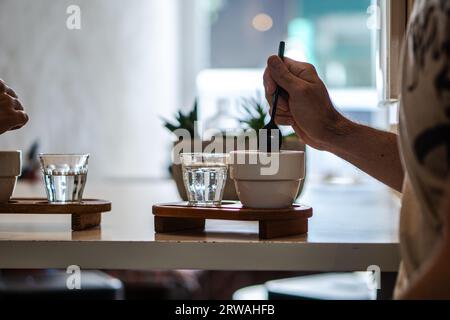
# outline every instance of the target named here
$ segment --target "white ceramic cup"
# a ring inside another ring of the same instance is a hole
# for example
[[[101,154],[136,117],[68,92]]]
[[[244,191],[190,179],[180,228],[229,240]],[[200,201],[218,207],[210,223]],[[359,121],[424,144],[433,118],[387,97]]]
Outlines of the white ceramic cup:
[[[295,200],[301,183],[305,176],[305,153],[302,151],[282,151],[279,153],[266,153],[255,151],[234,151],[230,153],[230,175],[232,180],[234,180],[238,196],[244,206],[250,208],[265,208],[270,209],[287,208],[291,206]]]
[[[0,151],[0,203],[8,202],[12,195],[16,184],[17,178],[21,173],[21,151]]]

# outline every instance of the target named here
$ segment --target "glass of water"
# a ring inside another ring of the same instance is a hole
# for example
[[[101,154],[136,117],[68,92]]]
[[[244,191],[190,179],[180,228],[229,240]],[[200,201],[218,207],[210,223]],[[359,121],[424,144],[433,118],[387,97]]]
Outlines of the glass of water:
[[[88,162],[89,154],[41,154],[39,155],[48,201],[52,203],[77,202],[82,202],[83,193],[86,182],[88,170]]]
[[[220,205],[223,197],[223,193],[227,177],[227,169],[228,155],[224,154],[200,153],[181,153],[181,159],[184,183],[188,196],[189,204],[197,206],[211,206]]]

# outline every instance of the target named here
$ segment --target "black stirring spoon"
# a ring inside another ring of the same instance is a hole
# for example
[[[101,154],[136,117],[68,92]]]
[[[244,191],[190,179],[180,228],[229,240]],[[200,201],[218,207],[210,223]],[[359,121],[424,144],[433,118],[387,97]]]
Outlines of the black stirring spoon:
[[[260,139],[266,139],[266,144],[265,146],[260,143],[260,147],[259,150],[265,152],[272,152],[272,142],[278,134],[278,149],[276,152],[280,151],[282,142],[282,135],[280,130],[275,121],[276,114],[279,97],[283,89],[279,86],[277,86],[276,90],[272,98],[272,106],[271,119],[269,123],[264,126],[262,136],[260,133]],[[279,47],[278,55],[284,62],[285,46],[285,42],[281,40]]]

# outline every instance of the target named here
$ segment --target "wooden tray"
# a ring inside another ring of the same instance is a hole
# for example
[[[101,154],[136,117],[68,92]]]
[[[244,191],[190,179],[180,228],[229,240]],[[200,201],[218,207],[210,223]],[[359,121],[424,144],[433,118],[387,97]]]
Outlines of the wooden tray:
[[[72,218],[71,226],[73,231],[79,231],[98,226],[101,224],[101,213],[111,211],[111,202],[100,200],[90,199],[86,199],[79,203],[56,204],[50,203],[45,199],[37,198],[13,198],[7,203],[0,203],[0,214],[70,214]]]
[[[188,230],[204,230],[205,226],[205,220],[209,219],[224,220],[251,221],[258,221],[259,225],[259,239],[267,239],[308,233],[308,220],[312,215],[312,208],[307,206],[299,205],[294,205],[290,208],[284,209],[256,209],[244,208],[240,203],[230,202],[226,202],[219,207],[201,207],[189,206],[186,201],[181,203],[164,204],[152,206],[155,223],[155,231],[158,233],[165,233]]]

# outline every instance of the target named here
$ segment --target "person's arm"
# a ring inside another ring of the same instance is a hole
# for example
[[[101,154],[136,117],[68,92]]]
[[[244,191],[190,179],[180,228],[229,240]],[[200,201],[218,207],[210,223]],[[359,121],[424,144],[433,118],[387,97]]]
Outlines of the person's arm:
[[[264,75],[264,83],[267,99],[271,104],[271,97],[279,84],[287,93],[280,97],[276,120],[279,125],[291,125],[299,137],[306,143],[314,148],[330,152],[348,161],[370,175],[396,190],[401,192],[404,176],[396,135],[391,133],[378,130],[355,123],[344,117],[334,108],[326,88],[312,65],[285,58],[284,64],[278,56],[271,56],[268,61],[268,66]]]
[[[382,131],[366,126],[355,123],[345,119],[340,126],[346,128],[342,130],[343,134],[335,134],[326,144],[326,150],[346,160],[368,174],[401,193],[404,179],[404,173],[400,157],[397,135],[392,133]]]
[[[400,294],[400,299],[450,299],[450,178],[447,184],[447,191],[443,203],[444,222],[442,232],[442,237],[437,245],[435,250],[431,257],[415,277],[411,280],[411,284],[405,292]]]
[[[3,80],[0,79],[0,135],[10,130],[15,130],[20,128],[26,124],[28,120],[28,115],[24,111],[23,107],[19,100],[17,95],[14,90],[8,87]]]

